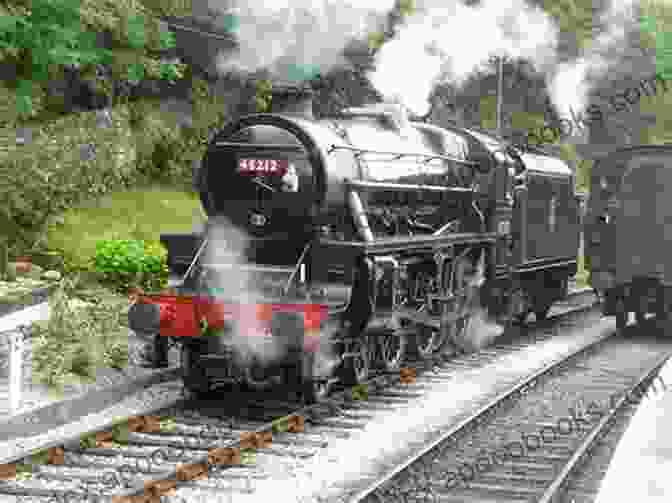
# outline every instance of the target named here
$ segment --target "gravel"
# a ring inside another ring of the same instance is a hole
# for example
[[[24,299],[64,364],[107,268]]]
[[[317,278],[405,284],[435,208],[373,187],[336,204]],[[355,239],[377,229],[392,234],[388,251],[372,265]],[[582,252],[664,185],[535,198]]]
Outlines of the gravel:
[[[374,418],[368,422],[363,430],[353,430],[349,439],[330,438],[329,445],[306,462],[294,462],[278,457],[262,469],[270,474],[269,480],[257,484],[256,492],[249,494],[234,493],[235,503],[262,502],[324,502],[335,503],[363,488],[442,433],[450,429],[467,414],[473,412],[479,402],[489,400],[508,383],[516,382],[522,377],[594,339],[600,338],[609,324],[594,316],[580,325],[595,324],[594,328],[577,336],[581,329],[568,330],[534,347],[498,358],[480,370],[459,372],[459,379],[433,383],[424,397],[407,405],[396,407],[394,411],[373,411]],[[201,493],[194,490],[180,488],[170,502],[196,501]],[[212,494],[212,501],[231,501],[224,495]]]
[[[102,429],[112,418],[125,417],[146,414],[148,410],[153,410],[171,406],[182,397],[182,386],[180,382],[175,381],[159,384],[133,394],[113,406],[85,416],[76,421],[50,430],[38,435],[16,439],[0,443],[0,451],[5,459],[20,455],[28,449],[36,449],[67,436],[79,436],[82,430],[93,430]]]

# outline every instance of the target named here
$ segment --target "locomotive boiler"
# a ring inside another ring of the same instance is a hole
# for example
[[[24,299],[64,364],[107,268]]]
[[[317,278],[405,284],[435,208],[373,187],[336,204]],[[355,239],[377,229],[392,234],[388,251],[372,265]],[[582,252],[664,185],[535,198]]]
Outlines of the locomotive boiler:
[[[408,355],[427,357],[441,355],[448,343],[461,339],[476,309],[484,309],[504,324],[533,310],[542,317],[576,270],[576,246],[573,256],[569,249],[578,234],[571,173],[561,162],[551,163],[547,157],[519,151],[485,133],[457,128],[442,128],[409,119],[402,107],[381,104],[344,110],[336,116],[315,119],[308,89],[288,89],[284,96],[273,96],[278,112],[241,116],[214,133],[194,181],[209,219],[206,233],[162,235],[171,269],[185,274],[177,295],[141,295],[128,318],[132,329],[174,338],[181,343],[185,387],[199,394],[217,383],[243,382],[258,387],[280,382],[293,387],[311,402],[325,395],[336,379],[345,384],[358,384],[374,370],[397,370]],[[209,232],[221,224],[245,235],[245,247],[236,261],[208,259],[207,248],[219,246]],[[260,360],[243,355],[233,336],[242,332],[232,327],[244,311],[263,328],[242,333],[277,348]],[[254,295],[243,302],[207,289],[212,279],[225,277],[234,269],[253,279]],[[334,365],[318,365],[323,354],[335,360]],[[551,227],[537,219],[550,210]],[[554,202],[536,205],[538,199],[547,197]],[[534,229],[545,242],[538,243],[530,229]],[[472,302],[480,297],[485,305]]]
[[[591,284],[604,295],[603,314],[616,316],[617,331],[624,332],[630,313],[634,313],[638,323],[643,323],[648,313],[655,313],[658,319],[665,320],[671,302],[669,286],[672,282],[672,233],[668,236],[672,214],[667,188],[672,185],[669,162],[672,157],[672,147],[668,145],[623,147],[610,153],[596,162],[591,172],[591,188],[585,229],[587,255],[590,260]]]

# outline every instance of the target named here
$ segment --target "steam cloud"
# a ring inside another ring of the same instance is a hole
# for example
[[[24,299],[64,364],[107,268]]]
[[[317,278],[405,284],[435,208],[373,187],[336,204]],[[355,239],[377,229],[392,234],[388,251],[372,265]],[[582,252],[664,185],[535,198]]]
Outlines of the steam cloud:
[[[504,55],[515,58],[526,58],[540,71],[548,70],[554,62],[557,43],[557,29],[551,17],[542,10],[528,5],[522,0],[486,0],[476,7],[466,6],[459,0],[424,0],[418,2],[418,10],[399,31],[397,37],[384,45],[379,52],[376,69],[369,77],[374,86],[385,96],[400,99],[414,112],[420,115],[427,113],[430,105],[428,101],[431,90],[436,84],[449,82],[459,86],[475,71],[483,67],[491,56]]]
[[[262,1],[236,0],[224,0],[208,3],[213,10],[224,12],[234,12],[239,24],[237,35],[240,48],[233,58],[228,55],[219,58],[217,66],[220,72],[253,73],[260,70],[270,71],[274,76],[291,81],[298,81],[314,77],[317,73],[326,72],[334,67],[345,63],[342,53],[351,41],[365,39],[369,32],[379,30],[386,15],[394,6],[394,0],[266,0]]]
[[[556,69],[546,79],[551,99],[560,117],[570,117],[570,109],[581,112],[587,108],[590,93],[600,79],[620,62],[628,45],[628,37],[631,32],[639,30],[638,0],[612,0],[607,9],[593,19],[593,31],[601,30],[581,52],[576,60],[558,64]]]
[[[493,321],[484,307],[481,301],[481,288],[485,281],[485,256],[483,251],[475,269],[469,276],[467,290],[467,299],[463,307],[463,312],[472,314],[467,325],[457,340],[451,341],[453,345],[466,353],[478,351],[489,345],[504,332],[504,327]]]
[[[261,298],[261,293],[252,274],[244,267],[246,263],[245,252],[248,242],[247,237],[227,220],[221,217],[213,217],[209,223],[207,234],[208,243],[202,259],[205,264],[219,264],[217,268],[208,269],[207,285],[216,294],[217,298],[236,309],[236,323],[234,327],[235,332],[231,342],[249,362],[252,357],[264,362],[279,356],[281,349],[277,344],[270,344],[268,337],[258,336],[257,332],[261,332],[265,329],[257,318],[254,306]]]
[[[208,270],[207,285],[216,295],[219,300],[233,307],[240,306],[234,328],[234,334],[230,342],[249,364],[254,358],[262,365],[281,356],[286,350],[286,342],[293,336],[304,337],[303,316],[299,315],[293,319],[285,317],[273,320],[274,337],[263,337],[258,334],[268,329],[257,317],[256,305],[268,304],[269,273],[265,272],[263,277],[250,269],[245,254],[250,239],[244,233],[223,217],[211,217],[207,231],[208,244],[202,259],[205,264],[219,264],[219,266]],[[315,370],[318,376],[328,376],[340,361],[333,353],[332,348],[328,342],[336,327],[325,325],[319,334],[319,343],[316,348],[313,341],[313,349],[316,353]],[[306,344],[312,343],[307,339]]]
[[[587,107],[590,93],[599,80],[623,58],[623,49],[627,47],[629,34],[638,29],[638,0],[613,0],[600,14],[596,14],[588,29],[597,34],[575,59],[562,60],[558,50],[559,29],[554,19],[540,8],[530,5],[523,0],[484,0],[475,6],[465,6],[461,0],[420,0],[418,12],[410,17],[394,39],[383,46],[378,54],[377,69],[369,76],[373,84],[385,97],[400,100],[420,116],[429,110],[428,98],[435,85],[445,83],[461,86],[470,75],[481,69],[491,56],[503,55],[515,59],[520,58],[529,61],[535,70],[544,74],[552,103],[560,117],[570,117],[570,111],[583,112]]]
[[[598,80],[618,62],[630,32],[638,27],[638,0],[614,0],[593,19],[593,33],[598,33],[576,58],[562,61],[558,52],[558,27],[554,19],[542,9],[523,0],[484,0],[473,6],[465,6],[463,0],[416,0],[416,13],[408,17],[395,38],[387,42],[378,52],[376,68],[369,76],[374,87],[389,101],[402,103],[417,114],[424,115],[429,109],[429,97],[435,85],[443,83],[462,85],[470,75],[484,67],[490,57],[500,55],[529,61],[533,67],[544,75],[552,102],[561,118],[570,116],[570,108],[576,112],[585,111],[589,94]],[[394,8],[394,0],[205,0],[212,11],[236,16],[238,47],[237,54],[218,57],[217,66],[221,73],[252,74],[261,70],[269,71],[274,77],[292,81],[301,81],[346,64],[342,51],[354,40],[365,40],[368,34],[384,28],[387,14]]]

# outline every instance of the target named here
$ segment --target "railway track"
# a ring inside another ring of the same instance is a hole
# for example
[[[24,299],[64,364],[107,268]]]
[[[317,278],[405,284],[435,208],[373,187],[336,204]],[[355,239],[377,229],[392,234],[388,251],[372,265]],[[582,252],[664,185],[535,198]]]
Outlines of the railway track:
[[[393,413],[400,405],[421,398],[428,385],[451,380],[460,372],[480,367],[495,359],[518,352],[554,336],[557,323],[588,309],[589,304],[531,327],[527,333],[510,342],[503,342],[477,354],[463,355],[448,362],[419,362],[410,366],[417,375],[415,379],[394,374],[381,374],[370,379],[365,386],[337,391],[326,403],[302,408],[298,403],[279,400],[271,395],[243,395],[233,404],[227,396],[224,406],[221,398],[195,402],[182,399],[163,409],[145,411],[141,417],[119,418],[117,426],[101,431],[87,431],[51,442],[38,452],[25,452],[0,467],[4,480],[0,482],[0,494],[4,501],[27,501],[76,503],[81,501],[156,502],[163,496],[165,501],[198,501],[198,495],[210,494],[209,501],[231,501],[253,492],[257,483],[307,460],[339,438],[347,438],[355,431],[362,429],[376,413]]]
[[[495,502],[584,503],[593,501],[615,448],[644,393],[661,393],[667,390],[667,384],[655,379],[658,371],[672,354],[672,342],[653,338],[647,340],[608,338],[558,364],[550,365],[516,385],[401,464],[349,499],[350,503],[434,501],[444,503]]]

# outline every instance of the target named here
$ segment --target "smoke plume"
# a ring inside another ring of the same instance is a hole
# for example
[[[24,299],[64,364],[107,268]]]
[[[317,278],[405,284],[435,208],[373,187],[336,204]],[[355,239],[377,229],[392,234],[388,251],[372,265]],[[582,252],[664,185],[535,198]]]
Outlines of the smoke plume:
[[[274,77],[291,81],[299,81],[312,78],[318,73],[326,72],[334,67],[345,63],[342,53],[351,41],[365,39],[370,31],[379,31],[387,14],[394,7],[394,0],[223,0],[209,3],[212,10],[235,13],[239,27],[236,34],[240,48],[234,58],[228,55],[220,57],[217,65],[220,72],[253,73],[260,70],[269,71]]]
[[[638,0],[611,0],[610,4],[600,14],[596,14],[592,21],[594,37],[581,51],[578,58],[558,64],[554,71],[548,74],[546,81],[551,99],[560,117],[570,117],[571,111],[582,112],[587,108],[590,95],[597,84],[608,72],[620,63],[629,45],[628,37],[631,32],[639,30]]]
[[[376,69],[369,77],[374,86],[383,96],[401,98],[412,111],[420,115],[427,113],[430,105],[428,101],[432,88],[439,83],[450,83],[460,86],[473,73],[482,68],[492,56],[504,55],[513,58],[523,58],[528,60],[540,71],[549,71],[555,60],[557,41],[557,28],[551,18],[543,10],[528,5],[522,0],[485,0],[477,6],[465,6],[461,0],[420,0],[416,14],[409,17],[394,39],[384,45],[377,55]]]

